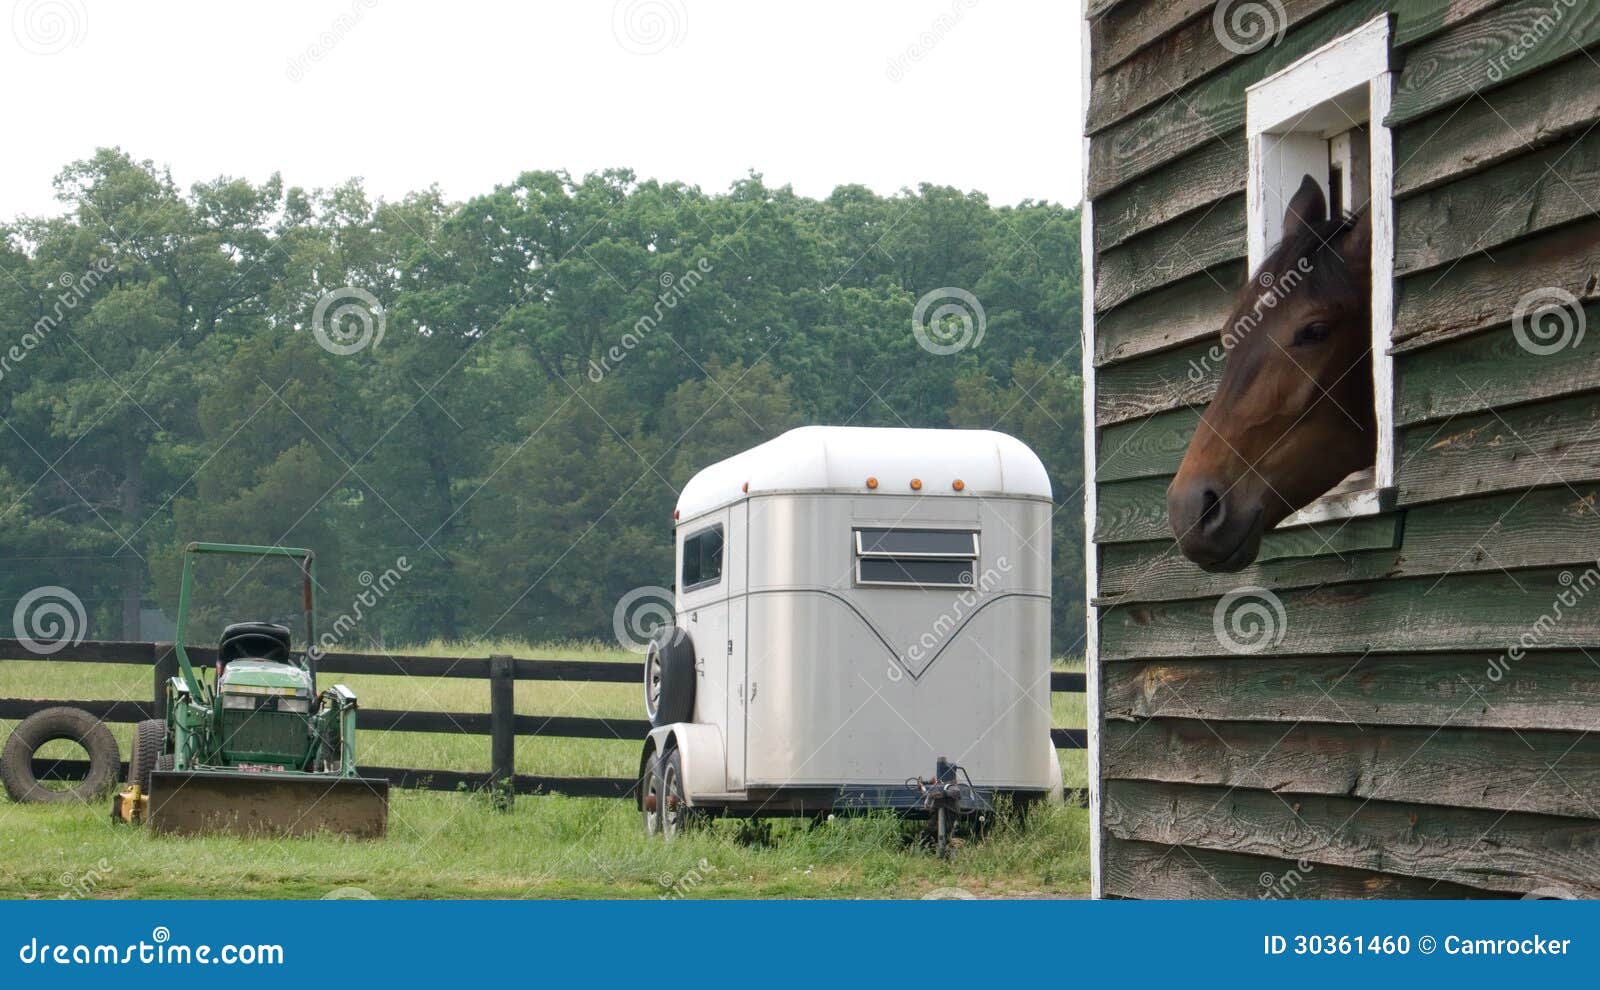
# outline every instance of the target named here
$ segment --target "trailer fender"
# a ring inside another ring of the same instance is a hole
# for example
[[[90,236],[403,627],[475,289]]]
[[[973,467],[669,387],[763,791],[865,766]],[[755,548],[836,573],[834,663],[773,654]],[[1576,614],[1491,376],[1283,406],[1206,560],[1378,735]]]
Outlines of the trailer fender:
[[[713,725],[690,723],[674,723],[652,730],[647,738],[645,760],[650,752],[663,753],[670,747],[675,747],[680,753],[686,798],[691,806],[697,804],[700,798],[707,795],[724,793],[726,789],[724,744],[720,729]]]
[[[1061,765],[1058,752],[1053,741],[1047,739],[1048,753],[1049,778],[1046,782],[1046,800],[1053,804],[1063,804],[1065,799]]]

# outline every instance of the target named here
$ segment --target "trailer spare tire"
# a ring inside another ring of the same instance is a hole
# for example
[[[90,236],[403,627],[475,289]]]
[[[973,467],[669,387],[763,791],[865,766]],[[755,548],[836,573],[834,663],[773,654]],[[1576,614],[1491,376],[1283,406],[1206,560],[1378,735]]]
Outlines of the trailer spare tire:
[[[693,713],[696,669],[694,645],[688,631],[674,627],[665,627],[654,636],[648,648],[644,672],[647,716],[655,727],[691,720]]]
[[[11,799],[19,803],[61,804],[97,800],[115,786],[120,768],[120,750],[110,730],[98,719],[82,709],[62,706],[37,711],[17,725],[0,753],[0,780]],[[33,760],[36,752],[46,743],[61,739],[75,741],[88,753],[89,767],[84,779],[73,787],[59,790],[46,787],[34,775]]]

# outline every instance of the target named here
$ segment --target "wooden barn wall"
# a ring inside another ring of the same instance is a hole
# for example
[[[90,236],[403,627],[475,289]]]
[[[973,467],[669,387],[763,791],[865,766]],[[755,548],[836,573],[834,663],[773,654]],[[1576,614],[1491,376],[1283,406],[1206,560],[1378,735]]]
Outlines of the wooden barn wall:
[[[1508,897],[1548,888],[1600,897],[1600,734],[1600,612],[1600,464],[1600,3],[1487,0],[1285,0],[1282,38],[1254,53],[1236,54],[1218,42],[1210,2],[1089,2],[1088,198],[1092,201],[1094,424],[1099,721],[1099,880],[1107,897]],[[1195,374],[1246,274],[1244,88],[1382,13],[1391,13],[1400,56],[1390,120],[1395,148],[1397,507],[1393,513],[1269,535],[1259,562],[1237,575],[1207,575],[1178,556],[1165,518],[1164,492],[1217,378],[1214,361]],[[1284,605],[1283,639],[1263,654],[1229,654],[1212,627],[1220,598],[1247,584],[1270,589]],[[1549,355],[1523,348],[1512,331],[1513,308],[1535,289],[1561,289],[1577,300],[1587,332]],[[1530,636],[1526,653],[1495,674],[1491,663]]]

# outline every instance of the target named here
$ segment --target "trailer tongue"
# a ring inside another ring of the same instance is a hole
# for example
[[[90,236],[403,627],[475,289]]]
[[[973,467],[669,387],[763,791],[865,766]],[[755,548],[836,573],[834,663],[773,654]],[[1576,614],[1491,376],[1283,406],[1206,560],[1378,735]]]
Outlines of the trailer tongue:
[[[166,684],[166,718],[138,723],[127,785],[116,797],[111,815],[118,820],[147,822],[154,831],[175,834],[222,832],[250,835],[307,835],[324,831],[374,838],[386,833],[388,781],[359,777],[355,763],[356,695],[342,684],[319,692],[316,685],[314,635],[315,559],[310,550],[197,543],[186,547],[178,611],[176,652],[181,673]],[[215,677],[209,684],[195,669],[185,648],[195,557],[206,553],[295,559],[302,573],[307,647],[297,658],[292,652],[289,628],[265,622],[240,622],[226,627],[219,642]]]

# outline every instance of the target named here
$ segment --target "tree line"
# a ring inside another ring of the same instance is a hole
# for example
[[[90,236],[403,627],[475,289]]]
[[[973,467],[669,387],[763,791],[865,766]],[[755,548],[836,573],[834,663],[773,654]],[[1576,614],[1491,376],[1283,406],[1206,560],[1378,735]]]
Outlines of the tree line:
[[[90,638],[150,638],[150,609],[175,609],[180,548],[191,539],[308,546],[318,551],[323,612],[341,618],[345,648],[495,637],[611,639],[615,605],[635,587],[671,584],[671,514],[678,490],[698,468],[803,423],[996,429],[1021,437],[1044,458],[1054,481],[1055,640],[1058,650],[1076,649],[1083,619],[1079,225],[1076,211],[1046,202],[994,207],[982,195],[927,185],[886,197],[852,185],[815,200],[751,175],[718,194],[613,169],[580,177],[538,170],[459,203],[430,188],[390,202],[368,196],[358,180],[319,190],[225,177],[181,188],[163,167],[105,148],[58,174],[61,214],[0,224],[0,505],[0,608],[16,622],[46,587],[70,592]],[[291,611],[292,575],[222,561],[201,612],[209,619]]]

